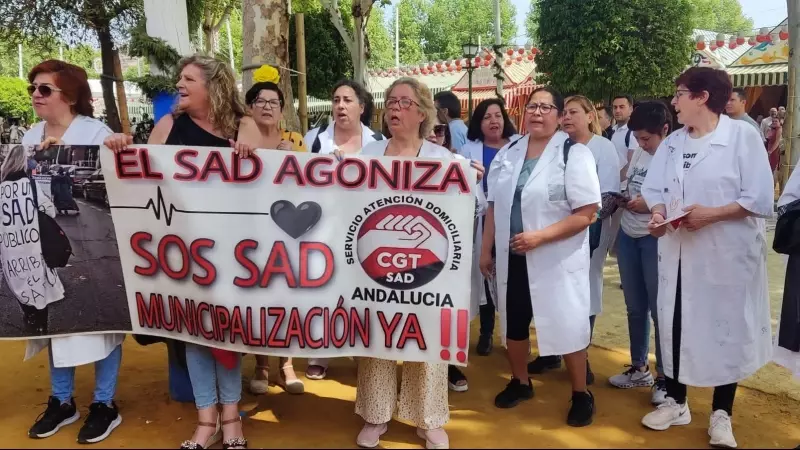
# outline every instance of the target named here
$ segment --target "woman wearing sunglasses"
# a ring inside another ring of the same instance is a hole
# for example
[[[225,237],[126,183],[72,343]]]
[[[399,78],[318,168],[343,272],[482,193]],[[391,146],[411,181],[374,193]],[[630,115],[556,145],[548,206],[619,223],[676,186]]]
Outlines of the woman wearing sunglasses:
[[[446,124],[441,123],[437,117],[437,120],[428,136],[427,135],[427,140],[432,143],[443,147],[447,149],[452,152],[454,152],[452,145],[451,136],[449,128]]]
[[[496,248],[496,268],[498,292],[498,306],[512,377],[504,390],[495,397],[495,405],[500,408],[511,408],[535,395],[527,370],[530,341],[530,323],[534,320],[540,356],[564,355],[572,386],[572,403],[567,418],[568,426],[589,426],[594,414],[594,399],[586,386],[586,351],[590,338],[589,228],[600,205],[601,196],[595,161],[590,150],[582,144],[566,145],[568,134],[558,131],[564,105],[564,98],[551,87],[536,89],[529,97],[526,106],[526,121],[529,134],[505,146],[494,159],[490,168],[488,202],[480,264],[481,270],[487,278],[493,271],[492,246]]]
[[[504,101],[500,99],[494,98],[481,101],[474,110],[467,133],[467,143],[462,147],[460,154],[470,160],[481,161],[484,167],[490,167],[493,160],[501,148],[518,137],[515,128],[506,111]],[[493,275],[487,279],[482,276],[479,271],[473,278],[473,285],[472,290],[479,305],[480,321],[480,333],[476,349],[478,355],[488,356],[493,348],[493,338],[495,321],[496,287]],[[473,258],[476,262],[480,259],[480,251],[482,244],[484,217],[481,215],[475,235],[474,252]],[[488,177],[483,180],[482,184],[484,195],[488,193]]]
[[[357,444],[362,447],[373,448],[379,445],[381,436],[387,432],[389,422],[396,411],[399,418],[409,422],[417,427],[417,435],[426,441],[426,449],[449,449],[449,438],[442,427],[449,421],[449,411],[447,379],[447,363],[404,362],[402,381],[398,395],[396,361],[371,358],[359,358],[358,377],[356,404],[356,413],[364,419],[365,423],[357,438]],[[426,140],[434,124],[436,113],[429,88],[412,78],[399,78],[386,90],[384,119],[392,135],[391,139],[370,143],[362,149],[361,156],[388,156],[412,158],[420,157],[452,160],[458,157],[446,149]],[[482,177],[483,168],[480,164],[472,163]]]
[[[102,441],[120,424],[122,419],[118,412],[114,399],[121,359],[121,344],[124,338],[124,334],[107,334],[103,335],[81,335],[39,340],[29,340],[26,355],[28,359],[45,348],[49,348],[51,392],[47,408],[29,431],[29,436],[33,438],[49,437],[58,432],[60,428],[78,420],[80,416],[73,398],[76,366],[95,363],[95,386],[92,404],[84,424],[78,434],[78,442],[83,443],[94,443]],[[43,120],[23,136],[22,145],[39,145],[43,148],[53,145],[102,145],[103,139],[111,134],[111,130],[99,120],[94,119],[91,92],[85,70],[77,66],[56,60],[47,60],[32,69],[28,76],[30,84],[28,88],[36,114]]]

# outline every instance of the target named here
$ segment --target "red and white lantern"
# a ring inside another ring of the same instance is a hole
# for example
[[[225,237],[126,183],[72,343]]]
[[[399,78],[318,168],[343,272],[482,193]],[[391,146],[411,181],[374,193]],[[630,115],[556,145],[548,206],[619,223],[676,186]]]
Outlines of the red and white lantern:
[[[702,35],[698,35],[697,37],[696,35],[696,48],[699,52],[705,49],[706,45]]]
[[[737,41],[735,37],[731,36],[729,40],[728,47],[731,49],[735,49],[738,45],[737,46]]]
[[[743,32],[739,32],[737,35],[736,41],[737,45],[744,45],[746,41],[745,33]]]
[[[788,28],[787,26],[782,26],[779,32],[779,39],[783,41],[785,41],[789,39],[789,35]]]
[[[722,47],[725,45],[725,38],[724,34],[720,33],[718,33],[716,39],[716,46],[717,48]]]

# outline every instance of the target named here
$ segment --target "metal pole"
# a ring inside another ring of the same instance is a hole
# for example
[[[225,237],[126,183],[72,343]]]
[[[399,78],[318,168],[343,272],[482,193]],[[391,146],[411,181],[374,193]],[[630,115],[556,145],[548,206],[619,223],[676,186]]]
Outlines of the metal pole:
[[[495,21],[494,25],[495,37],[495,45],[499,47],[502,43],[501,29],[501,25],[500,0],[494,0],[494,7]],[[497,84],[496,91],[498,98],[503,98],[503,82],[501,78],[497,78],[496,82]],[[499,60],[495,62],[499,64]]]
[[[23,67],[23,48],[21,43],[19,44],[18,45],[18,74],[20,79],[24,80]]]
[[[473,106],[472,97],[472,81],[473,65],[472,67],[473,61],[471,57],[468,64],[468,112],[467,123],[469,123],[472,117],[472,110]]]
[[[794,153],[800,154],[800,101],[798,101],[798,91],[800,72],[800,4],[795,0],[787,0],[788,12],[789,40],[789,83],[787,112],[788,126],[785,131],[785,136],[789,138],[789,144],[786,148],[782,177],[781,187],[785,186],[792,170],[796,163],[797,158]]]
[[[399,2],[394,6],[395,24],[395,67],[398,68],[400,67],[399,60]]]
[[[229,17],[226,21],[226,27],[228,43],[229,55],[230,64],[231,68],[234,72],[236,71],[235,67],[233,47],[232,44],[232,37]]]
[[[297,13],[295,16],[296,39],[298,78],[298,112],[302,133],[305,134],[308,130],[307,93],[306,60],[305,38],[304,17],[304,13]]]
[[[64,58],[63,45],[59,45],[59,59],[62,61],[64,61]]]

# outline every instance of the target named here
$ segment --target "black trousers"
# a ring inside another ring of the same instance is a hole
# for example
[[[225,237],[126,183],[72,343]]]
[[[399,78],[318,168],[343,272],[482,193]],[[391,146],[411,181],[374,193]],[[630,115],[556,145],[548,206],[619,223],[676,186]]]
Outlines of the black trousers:
[[[489,282],[484,278],[483,286],[487,300],[487,305],[479,305],[480,329],[480,335],[493,335],[495,324],[495,316],[496,306],[492,297],[489,286]],[[493,259],[496,259],[496,249],[493,244],[492,251],[492,255]],[[479,219],[484,221],[484,218]]]
[[[677,279],[676,296],[672,333],[673,371],[673,378],[665,377],[667,391],[667,395],[675,400],[678,404],[685,404],[687,397],[687,386],[679,382],[681,335],[681,319],[682,315],[681,286],[681,273],[679,267]],[[727,412],[729,416],[732,415],[733,405],[738,384],[734,383],[726,385],[714,387],[712,406],[712,411],[723,410]]]

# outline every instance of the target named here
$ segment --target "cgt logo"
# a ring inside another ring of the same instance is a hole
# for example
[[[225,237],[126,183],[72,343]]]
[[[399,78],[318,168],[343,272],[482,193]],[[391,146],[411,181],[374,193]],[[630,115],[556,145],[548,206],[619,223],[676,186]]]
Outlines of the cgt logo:
[[[433,280],[444,269],[449,249],[449,242],[443,226],[433,215],[421,208],[410,205],[394,205],[379,209],[369,216],[359,230],[357,242],[357,254],[363,269],[373,280],[387,288],[404,290],[417,288]]]

